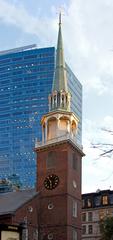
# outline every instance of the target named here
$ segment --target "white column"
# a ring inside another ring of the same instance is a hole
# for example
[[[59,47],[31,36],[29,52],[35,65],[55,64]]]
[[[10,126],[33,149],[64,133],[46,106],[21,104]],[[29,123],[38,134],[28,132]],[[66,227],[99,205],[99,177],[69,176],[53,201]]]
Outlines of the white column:
[[[56,108],[57,106],[57,93],[56,95]]]
[[[56,133],[56,137],[60,136],[59,135],[59,130],[60,118],[59,120],[60,117],[58,115],[57,120],[57,126]]]
[[[64,107],[66,107],[66,94],[64,94]]]
[[[67,130],[69,134],[70,132],[70,120],[68,120],[67,126]]]
[[[60,93],[60,108],[62,105],[62,93]]]
[[[68,100],[67,98],[68,104],[68,108],[70,112],[70,104],[71,98],[70,100],[70,95],[68,95]]]
[[[44,143],[44,126],[42,124],[42,143]]]
[[[52,110],[54,106],[54,95],[52,93]]]
[[[49,95],[49,112],[51,108],[51,97]]]
[[[72,126],[72,119],[70,122],[70,131],[71,137],[73,137]]]
[[[45,122],[45,143],[47,140],[47,122]]]

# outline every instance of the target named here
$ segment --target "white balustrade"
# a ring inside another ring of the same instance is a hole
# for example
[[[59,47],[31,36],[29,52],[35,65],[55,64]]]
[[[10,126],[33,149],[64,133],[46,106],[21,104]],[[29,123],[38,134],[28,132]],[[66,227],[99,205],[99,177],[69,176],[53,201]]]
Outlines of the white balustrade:
[[[79,149],[83,150],[82,144],[81,146],[79,143],[78,143],[76,138],[75,137],[71,137],[73,136],[69,133],[66,134],[59,137],[54,138],[47,140],[44,142],[40,141],[36,141],[35,144],[35,148],[41,147],[47,145],[54,143],[60,142],[66,140],[71,140]]]

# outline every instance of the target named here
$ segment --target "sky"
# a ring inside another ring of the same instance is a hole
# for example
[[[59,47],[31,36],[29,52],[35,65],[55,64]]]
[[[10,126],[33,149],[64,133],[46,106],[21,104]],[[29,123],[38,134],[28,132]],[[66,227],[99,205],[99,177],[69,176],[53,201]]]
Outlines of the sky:
[[[59,9],[61,8],[63,12],[62,20],[63,22],[62,26],[64,46],[65,58],[66,61],[83,86],[83,141],[84,153],[87,155],[83,158],[82,173],[82,192],[84,193],[96,191],[98,189],[113,189],[113,157],[98,157],[101,152],[99,149],[92,148],[92,143],[112,143],[113,138],[112,134],[103,130],[104,129],[113,130],[113,50],[113,0],[33,0],[0,0],[0,51],[36,43],[39,48],[42,47],[56,46],[58,30],[58,17]]]

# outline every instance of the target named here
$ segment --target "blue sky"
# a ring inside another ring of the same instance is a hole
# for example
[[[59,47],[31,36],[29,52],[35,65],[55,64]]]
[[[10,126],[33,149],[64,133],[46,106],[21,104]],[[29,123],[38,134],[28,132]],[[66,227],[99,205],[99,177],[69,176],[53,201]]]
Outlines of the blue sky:
[[[57,13],[60,6],[64,9],[63,24],[63,36],[66,62],[70,65],[73,71],[83,85],[83,143],[86,156],[83,160],[83,192],[95,191],[98,189],[107,189],[111,187],[113,190],[113,175],[112,171],[113,167],[113,159],[107,158],[97,159],[99,151],[90,148],[90,142],[112,142],[112,136],[103,131],[99,130],[103,127],[104,128],[113,129],[113,112],[112,108],[113,104],[113,0],[64,0],[16,0],[0,0],[0,50],[4,50],[12,48],[36,43],[38,47],[51,46],[51,45],[56,46],[58,27],[58,17]]]

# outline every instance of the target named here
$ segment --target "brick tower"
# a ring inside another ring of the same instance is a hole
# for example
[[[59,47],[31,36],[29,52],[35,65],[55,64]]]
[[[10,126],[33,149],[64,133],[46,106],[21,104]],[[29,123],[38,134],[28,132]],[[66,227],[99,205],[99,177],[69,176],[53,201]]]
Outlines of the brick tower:
[[[43,116],[41,121],[42,127],[42,143],[37,142],[35,146],[35,150],[37,154],[37,191],[39,191],[39,210],[38,214],[39,228],[39,239],[62,240],[81,240],[81,160],[84,155],[82,148],[78,143],[77,145],[76,135],[78,124],[78,118],[70,110],[70,103],[71,97],[68,91],[67,82],[66,72],[63,49],[63,45],[61,27],[61,13],[59,16],[59,29],[57,46],[56,63],[55,73],[54,78],[52,92],[49,96],[49,113]]]

